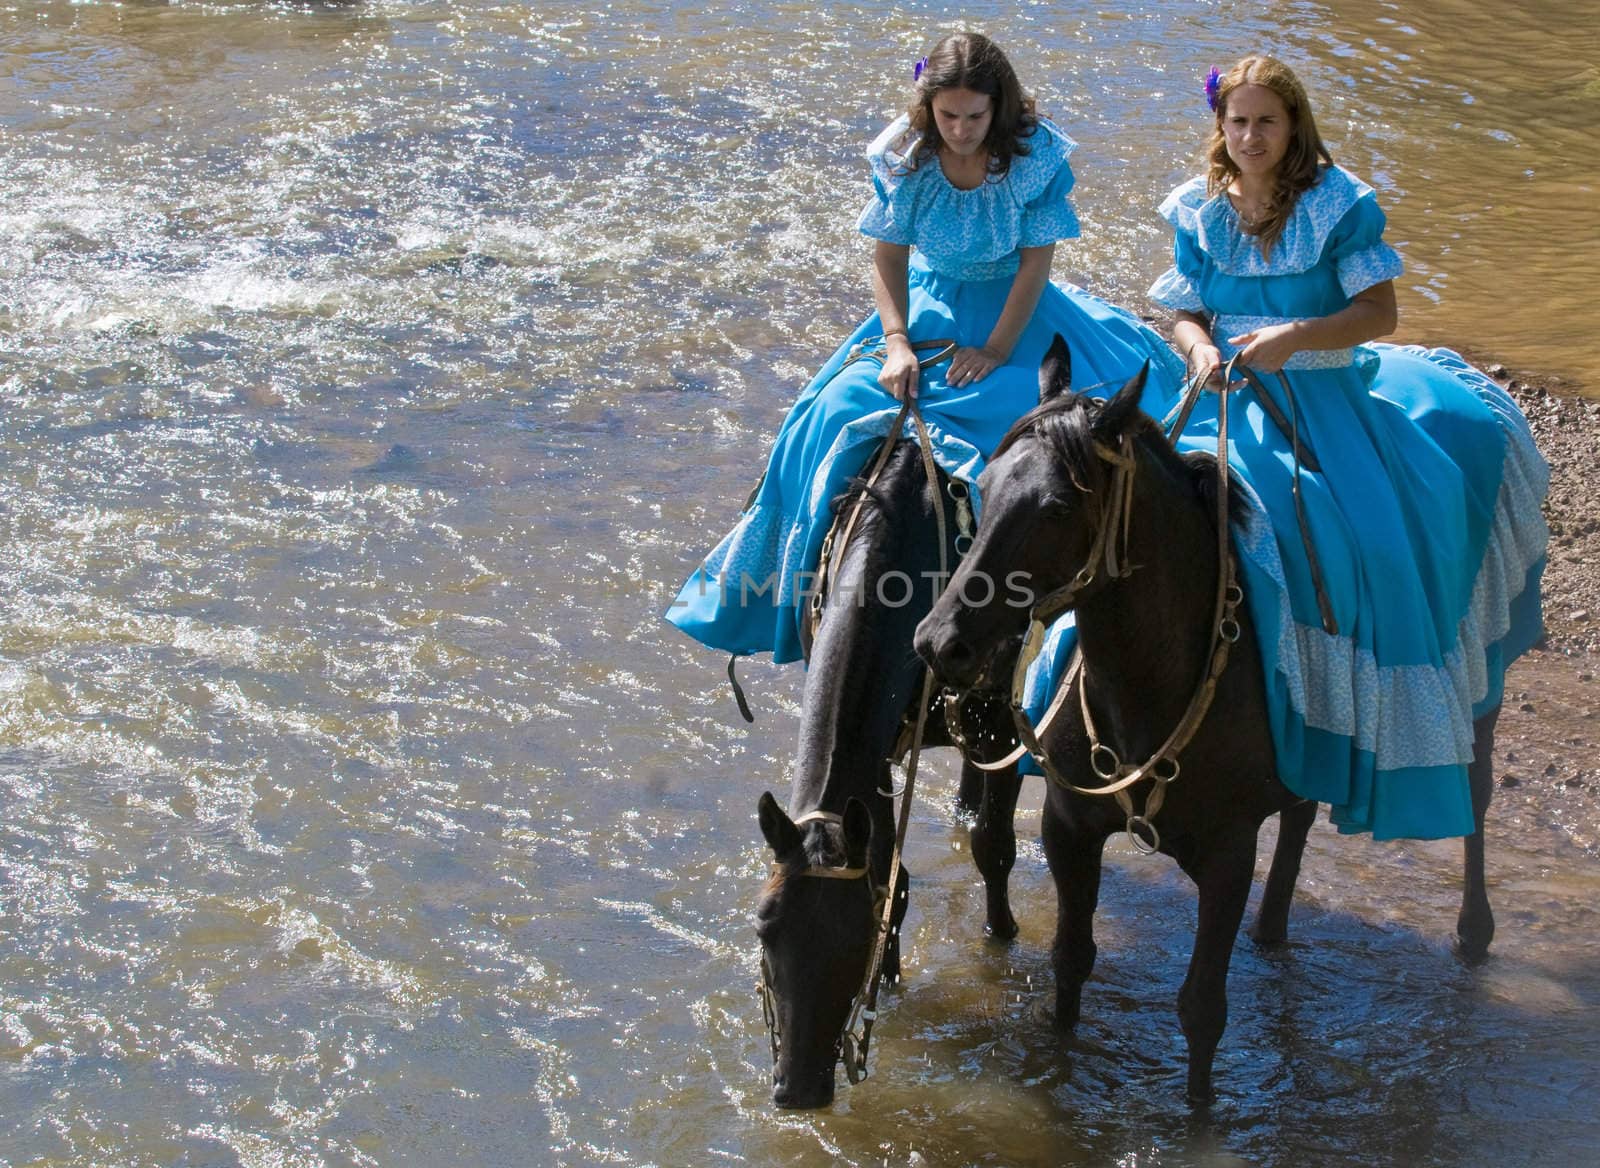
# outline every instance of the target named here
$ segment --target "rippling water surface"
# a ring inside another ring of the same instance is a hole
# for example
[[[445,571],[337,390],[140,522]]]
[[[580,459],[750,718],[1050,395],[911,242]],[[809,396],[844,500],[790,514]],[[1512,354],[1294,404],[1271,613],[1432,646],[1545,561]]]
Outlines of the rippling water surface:
[[[1508,806],[1490,836],[1501,931],[1492,963],[1469,971],[1450,956],[1458,847],[1315,838],[1294,945],[1277,955],[1239,949],[1215,1112],[1188,1114],[1172,1002],[1187,959],[1194,897],[1170,868],[1115,854],[1102,900],[1101,957],[1078,1044],[1063,1052],[1045,1017],[1053,894],[1032,844],[1014,876],[1024,936],[1007,950],[980,941],[981,896],[948,800],[948,759],[914,818],[908,978],[878,1024],[873,1078],[816,1115],[772,1111],[748,916],[765,862],[752,814],[761,789],[785,790],[799,694],[796,671],[748,667],[759,722],[738,721],[714,659],[661,626],[657,610],[736,509],[794,390],[866,306],[859,150],[889,113],[942,11],[925,5],[392,3],[0,3],[0,1165],[774,1164],[1542,1164],[1598,1161],[1600,859],[1545,812]],[[1202,68],[1259,42],[1303,65],[1338,155],[1381,187],[1407,258],[1405,338],[1455,343],[1598,387],[1587,276],[1598,267],[1591,144],[1600,116],[1594,4],[1115,3],[971,7],[1075,136],[1085,239],[1063,248],[1057,273],[1131,305],[1166,261],[1153,206],[1195,156]]]

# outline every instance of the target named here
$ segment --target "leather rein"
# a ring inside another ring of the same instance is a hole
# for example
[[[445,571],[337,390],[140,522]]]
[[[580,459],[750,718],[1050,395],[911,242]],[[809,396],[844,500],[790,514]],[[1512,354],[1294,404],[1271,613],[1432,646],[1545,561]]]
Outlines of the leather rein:
[[[1229,536],[1228,387],[1236,366],[1233,359],[1224,367],[1216,449],[1218,569],[1206,666],[1182,716],[1157,751],[1141,763],[1127,763],[1098,736],[1088,700],[1088,677],[1079,648],[1037,728],[1022,705],[1028,669],[1041,652],[1047,627],[1104,573],[1110,579],[1127,578],[1137,567],[1127,559],[1137,458],[1127,434],[1118,451],[1096,443],[1095,455],[1112,467],[1112,479],[1086,562],[1068,583],[1035,603],[1014,670],[1009,703],[1020,745],[997,762],[975,760],[959,714],[964,695],[947,689],[943,693],[945,721],[954,743],[971,764],[986,772],[1002,771],[1030,753],[1050,783],[1080,795],[1114,797],[1125,814],[1125,830],[1134,849],[1147,855],[1159,850],[1161,839],[1152,821],[1164,803],[1166,787],[1182,773],[1179,758],[1205,720],[1241,629],[1236,612],[1243,598]],[[903,787],[880,794],[901,799],[887,885],[873,886],[876,935],[870,960],[834,1050],[852,1085],[864,1080],[886,945],[894,929],[895,898],[918,763],[936,678],[926,669],[914,728],[908,725],[894,753],[906,759]],[[886,466],[909,417],[916,429],[925,473],[936,500],[942,589],[950,581],[948,527],[929,435],[914,400],[907,398],[891,426],[837,542],[834,529],[827,535],[807,621],[813,634],[822,617],[831,564],[842,560],[867,496]],[[1294,453],[1294,498],[1325,628],[1336,630],[1298,490],[1301,466],[1320,471],[1313,452],[1301,442],[1293,394],[1286,378],[1279,374],[1291,412],[1286,419],[1253,371],[1239,367],[1269,416],[1291,442]],[[1087,788],[1070,782],[1050,758],[1040,737],[1065,705],[1076,676],[1081,713],[1090,744],[1090,765],[1103,785]],[[783,1042],[764,950],[758,987],[775,1066]],[[966,486],[952,479],[950,492],[958,507],[957,557],[964,556],[972,543],[972,515]],[[790,878],[871,879],[870,864],[861,866],[812,866],[789,874]],[[1166,436],[1178,437],[1204,388],[1204,376],[1186,383],[1182,405]],[[919,361],[919,370],[948,359],[956,349],[955,341],[913,342],[913,348],[936,350]],[[814,821],[843,825],[840,814],[816,809],[795,818],[795,826]],[[870,350],[886,338],[869,338],[853,347],[846,361],[883,356]],[[1147,778],[1153,781],[1142,807],[1136,808],[1130,789]]]
[[[929,667],[925,672],[914,726],[896,747],[895,757],[905,757],[905,777],[900,789],[878,793],[900,801],[887,884],[874,887],[876,930],[872,953],[835,1048],[837,1058],[844,1063],[848,1080],[854,1085],[867,1078],[867,1060],[887,942],[893,931],[899,878],[918,765],[935,684],[935,674]],[[889,460],[908,419],[915,425],[924,472],[934,496],[940,558],[940,588],[950,580],[948,524],[930,437],[914,398],[906,397],[866,477],[865,487],[851,510],[836,548],[832,529],[826,538],[808,618],[813,633],[822,618],[830,561],[841,562],[864,503]],[[758,986],[775,1066],[782,1040],[767,961],[763,949],[761,979]],[[859,867],[811,866],[788,876],[829,879],[871,879],[870,864]],[[950,491],[958,506],[957,556],[964,555],[972,540],[972,515],[964,483],[960,492]],[[912,341],[913,349],[935,349],[930,356],[919,359],[919,370],[949,359],[958,347],[954,340]],[[882,360],[883,352],[873,352],[874,346],[886,346],[886,337],[868,338],[852,347],[845,365],[862,358]],[[843,817],[817,808],[792,820],[797,825],[814,821],[842,825]]]
[[[1013,674],[1011,708],[1019,739],[1052,784],[1082,796],[1113,796],[1126,816],[1125,830],[1135,850],[1148,854],[1160,849],[1160,836],[1152,821],[1164,802],[1167,786],[1181,775],[1179,756],[1202,726],[1233,647],[1242,633],[1235,611],[1243,599],[1229,537],[1228,414],[1225,397],[1218,412],[1217,467],[1217,541],[1218,569],[1206,666],[1182,716],[1159,748],[1140,764],[1126,762],[1097,734],[1088,698],[1088,676],[1079,647],[1056,691],[1045,721],[1057,714],[1075,679],[1078,684],[1081,713],[1090,744],[1090,766],[1103,785],[1088,788],[1069,781],[1050,757],[1023,705],[1027,671],[1042,650],[1047,626],[1076,603],[1081,593],[1097,581],[1102,565],[1109,579],[1126,578],[1135,569],[1126,557],[1136,465],[1131,436],[1125,434],[1119,451],[1096,443],[1095,454],[1112,467],[1112,480],[1087,560],[1070,582],[1044,596],[1031,609],[1029,626]],[[1205,385],[1199,376],[1187,384],[1182,408],[1168,438],[1177,436]],[[1147,778],[1154,782],[1141,807],[1136,807],[1130,789]],[[1224,385],[1232,378],[1232,361],[1224,372]]]

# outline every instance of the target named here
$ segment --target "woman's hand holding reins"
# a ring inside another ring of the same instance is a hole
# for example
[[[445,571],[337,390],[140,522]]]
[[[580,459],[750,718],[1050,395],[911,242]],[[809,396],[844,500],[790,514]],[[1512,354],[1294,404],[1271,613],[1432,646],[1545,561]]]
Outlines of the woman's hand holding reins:
[[[1291,357],[1302,348],[1299,321],[1267,326],[1228,338],[1228,343],[1237,347],[1236,362],[1262,373],[1274,373],[1280,371]]]
[[[1191,383],[1197,378],[1214,391],[1223,389],[1221,374],[1222,364],[1220,352],[1217,346],[1206,340],[1195,344],[1187,351],[1186,358],[1188,378]]]
[[[905,333],[892,333],[885,340],[885,354],[878,380],[881,387],[899,401],[917,398],[920,373],[918,358]]]
[[[1278,373],[1297,352],[1341,349],[1365,343],[1391,333],[1397,323],[1397,310],[1392,281],[1384,281],[1359,292],[1345,308],[1333,314],[1269,325],[1229,338],[1229,343],[1238,348],[1236,363],[1263,373]]]

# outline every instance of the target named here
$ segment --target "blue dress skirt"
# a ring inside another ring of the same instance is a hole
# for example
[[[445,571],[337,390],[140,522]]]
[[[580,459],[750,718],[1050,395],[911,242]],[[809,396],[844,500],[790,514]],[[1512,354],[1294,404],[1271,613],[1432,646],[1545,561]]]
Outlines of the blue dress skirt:
[[[1290,790],[1329,805],[1339,829],[1387,838],[1438,838],[1470,834],[1475,829],[1466,769],[1473,757],[1474,720],[1500,704],[1505,667],[1542,635],[1539,588],[1547,534],[1540,508],[1549,476],[1522,415],[1501,388],[1450,350],[1374,344],[1339,351],[1298,353],[1285,367],[1304,435],[1323,471],[1302,474],[1301,492],[1338,631],[1324,628],[1292,497],[1293,454],[1250,390],[1229,394],[1230,465],[1247,486],[1252,512],[1233,532],[1251,614],[1261,648],[1278,770]],[[1369,187],[1334,167],[1302,199],[1270,258],[1241,232],[1225,197],[1208,198],[1202,180],[1179,187],[1161,208],[1177,231],[1176,262],[1151,291],[1169,307],[1214,315],[1213,335],[1227,359],[1229,338],[1264,324],[1335,313],[1361,290],[1400,274],[1399,257],[1381,241],[1384,220]],[[1064,624],[1031,677],[1030,701],[1037,717],[1065,663],[1073,637]],[[1215,450],[1218,395],[1206,394],[1186,428],[1180,448]],[[1286,413],[1288,405],[1277,377],[1261,380]]]
[[[799,397],[779,431],[757,496],[682,588],[666,614],[669,621],[707,646],[736,654],[771,652],[776,663],[800,659],[802,603],[832,519],[831,503],[857,475],[893,425],[901,404],[878,385],[878,360],[847,361],[852,345],[882,333],[876,312],[842,344]],[[975,483],[985,461],[1012,424],[1039,401],[1039,366],[1053,338],[1060,333],[1070,346],[1073,388],[1109,395],[1150,361],[1144,406],[1158,417],[1176,400],[1183,366],[1160,336],[1123,311],[1074,287],[1048,283],[1032,318],[1007,361],[978,382],[960,388],[946,384],[944,364],[923,371],[918,402],[933,443],[935,459],[946,472],[973,487],[974,508],[981,506]],[[951,337],[963,346],[981,346],[988,338],[1011,292],[1012,276],[966,281],[932,271],[918,252],[909,268],[908,332],[913,341]]]

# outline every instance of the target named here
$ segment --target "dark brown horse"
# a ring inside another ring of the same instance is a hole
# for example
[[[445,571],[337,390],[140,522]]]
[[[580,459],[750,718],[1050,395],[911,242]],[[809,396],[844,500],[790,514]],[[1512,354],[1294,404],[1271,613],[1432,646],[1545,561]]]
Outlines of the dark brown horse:
[[[1217,462],[1207,455],[1178,455],[1158,425],[1137,409],[1142,374],[1104,406],[1068,392],[1067,351],[1058,338],[1041,371],[1041,405],[1015,425],[979,479],[985,505],[974,545],[916,637],[918,651],[950,686],[965,686],[984,666],[991,648],[1029,623],[1029,609],[997,601],[983,606],[964,603],[966,575],[1026,572],[1036,596],[1072,588],[1082,668],[1070,676],[1063,706],[1041,739],[1058,778],[1048,786],[1041,833],[1059,897],[1054,954],[1057,1026],[1071,1030],[1079,1016],[1082,989],[1096,958],[1093,928],[1105,839],[1133,826],[1147,844],[1154,841],[1114,799],[1069,790],[1105,786],[1113,757],[1133,763],[1161,756],[1215,662],[1217,590],[1227,579],[1219,547]],[[1227,637],[1234,638],[1208,711],[1178,756],[1182,775],[1165,788],[1158,815],[1148,810],[1157,779],[1144,776],[1127,789],[1134,808],[1155,822],[1161,852],[1173,857],[1198,886],[1199,910],[1194,950],[1177,1005],[1188,1044],[1188,1096],[1198,1102],[1212,1098],[1211,1067],[1227,1019],[1226,974],[1251,883],[1259,825],[1269,814],[1283,812],[1279,842],[1254,935],[1262,941],[1281,940],[1314,804],[1299,801],[1278,780],[1266,712],[1260,658],[1247,612],[1235,595]],[[1465,956],[1482,956],[1494,931],[1483,883],[1482,821],[1489,799],[1494,712],[1479,720],[1471,786],[1478,831],[1466,841],[1466,889],[1458,929]],[[1120,573],[1099,567],[1108,537],[1119,548]],[[1130,524],[1113,523],[1112,498],[1122,492]],[[1131,470],[1131,489],[1116,477],[1119,462]]]
[[[942,565],[957,562],[956,527],[948,523],[943,561],[934,509],[949,483],[941,471],[930,485],[915,443],[899,442],[871,488],[860,482],[838,504],[842,516],[864,501],[850,535],[829,568],[825,604],[809,651],[796,767],[786,812],[768,792],[759,801],[759,825],[776,858],[773,871],[761,893],[756,916],[762,949],[764,996],[774,1047],[774,1101],[783,1107],[818,1107],[831,1102],[851,1012],[863,991],[888,882],[895,837],[889,760],[919,711],[926,670],[912,648],[913,631],[932,606]],[[1006,890],[1015,855],[1013,818],[1020,782],[1014,767],[988,777],[968,764],[962,774],[962,803],[976,814],[970,845],[987,890],[987,933],[1009,939],[1017,931]],[[964,719],[971,734],[1009,740],[1011,720],[1004,704],[978,702]],[[882,967],[885,982],[899,978],[898,927],[905,910],[907,880],[902,867]],[[950,739],[936,708],[927,724],[926,745],[949,745]]]

